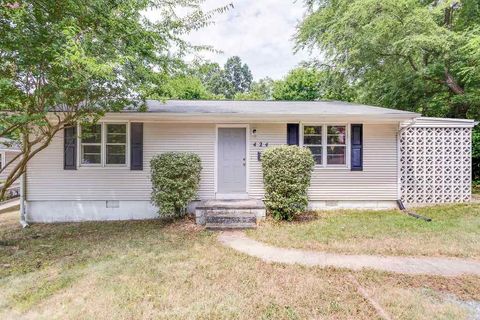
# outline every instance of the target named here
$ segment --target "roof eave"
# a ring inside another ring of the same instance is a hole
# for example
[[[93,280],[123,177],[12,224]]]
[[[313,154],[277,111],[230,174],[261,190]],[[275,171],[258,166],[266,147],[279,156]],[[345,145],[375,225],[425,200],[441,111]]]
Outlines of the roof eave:
[[[168,121],[187,121],[191,122],[196,120],[204,122],[229,121],[257,121],[259,120],[273,122],[295,122],[318,121],[332,120],[339,121],[346,119],[354,119],[358,121],[373,121],[400,122],[417,118],[421,115],[414,113],[400,113],[378,114],[276,114],[254,113],[179,113],[157,112],[124,112],[120,113],[109,113],[104,117],[110,119],[145,120]]]

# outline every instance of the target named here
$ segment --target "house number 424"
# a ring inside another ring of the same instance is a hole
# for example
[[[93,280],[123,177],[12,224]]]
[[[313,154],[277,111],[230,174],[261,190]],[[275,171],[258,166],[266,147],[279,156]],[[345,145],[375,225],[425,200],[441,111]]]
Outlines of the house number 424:
[[[268,142],[264,142],[260,141],[261,142],[254,142],[253,145],[255,147],[268,147],[269,143]]]

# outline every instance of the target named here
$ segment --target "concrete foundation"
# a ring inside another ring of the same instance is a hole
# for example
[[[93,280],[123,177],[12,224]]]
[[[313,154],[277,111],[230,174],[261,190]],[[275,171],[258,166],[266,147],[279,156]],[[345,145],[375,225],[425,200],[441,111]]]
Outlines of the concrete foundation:
[[[56,222],[89,221],[116,220],[131,220],[152,219],[158,217],[157,208],[152,205],[149,201],[77,201],[28,201],[26,207],[26,216],[27,222],[49,223]]]
[[[49,223],[58,222],[117,220],[137,220],[158,218],[158,209],[148,201],[118,201],[114,200],[102,201],[70,200],[72,201],[58,200],[60,201],[26,201],[26,216],[27,222]],[[220,200],[192,201],[188,207],[188,212],[195,215],[197,223],[202,225],[206,223],[206,218],[207,213],[218,216],[222,212],[226,213],[233,217],[247,213],[253,215],[258,221],[266,218],[266,211],[262,200],[258,200],[251,199],[247,200]],[[396,201],[311,201],[309,205],[310,210],[364,209],[369,210],[394,209],[397,208]]]
[[[366,200],[362,201],[354,200],[328,200],[324,201],[310,201],[308,206],[309,210],[329,210],[348,209],[371,210],[378,210],[393,209],[398,208],[395,200],[388,200],[380,201]]]

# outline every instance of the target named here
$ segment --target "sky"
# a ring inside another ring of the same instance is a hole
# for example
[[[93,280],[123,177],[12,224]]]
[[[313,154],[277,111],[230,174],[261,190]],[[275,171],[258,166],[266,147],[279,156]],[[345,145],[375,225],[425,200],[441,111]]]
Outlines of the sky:
[[[297,22],[301,19],[305,11],[303,0],[206,0],[203,6],[205,10],[216,8],[232,3],[234,7],[225,13],[216,15],[213,19],[214,24],[191,33],[185,38],[194,45],[209,45],[223,53],[205,51],[196,55],[223,65],[230,56],[238,55],[250,67],[255,81],[268,76],[274,79],[280,79],[303,60],[308,60],[309,56],[308,52],[304,51],[294,54],[293,50],[294,44],[292,40]],[[186,60],[192,60],[193,56],[189,56]]]

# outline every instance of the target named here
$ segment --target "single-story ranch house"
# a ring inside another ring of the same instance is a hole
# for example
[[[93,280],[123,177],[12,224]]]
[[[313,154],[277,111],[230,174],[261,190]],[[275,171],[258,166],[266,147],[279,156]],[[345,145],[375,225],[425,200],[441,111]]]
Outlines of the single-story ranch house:
[[[253,199],[242,203],[253,203],[249,208],[258,216],[264,214],[261,201],[264,195],[261,166],[261,154],[269,145],[294,144],[310,148],[316,163],[309,190],[310,208],[395,208],[397,200],[402,199],[406,204],[457,202],[469,201],[471,194],[471,132],[474,122],[470,120],[426,118],[416,113],[342,102],[328,101],[301,102],[259,101],[148,101],[148,112],[128,111],[108,114],[93,128],[87,138],[81,139],[81,126],[68,128],[59,134],[48,147],[33,158],[23,179],[22,218],[29,222],[136,219],[155,218],[157,209],[150,202],[151,187],[149,162],[154,155],[172,151],[187,151],[197,153],[202,161],[201,181],[197,199],[191,206],[200,216],[216,206],[227,208],[238,199]]]

